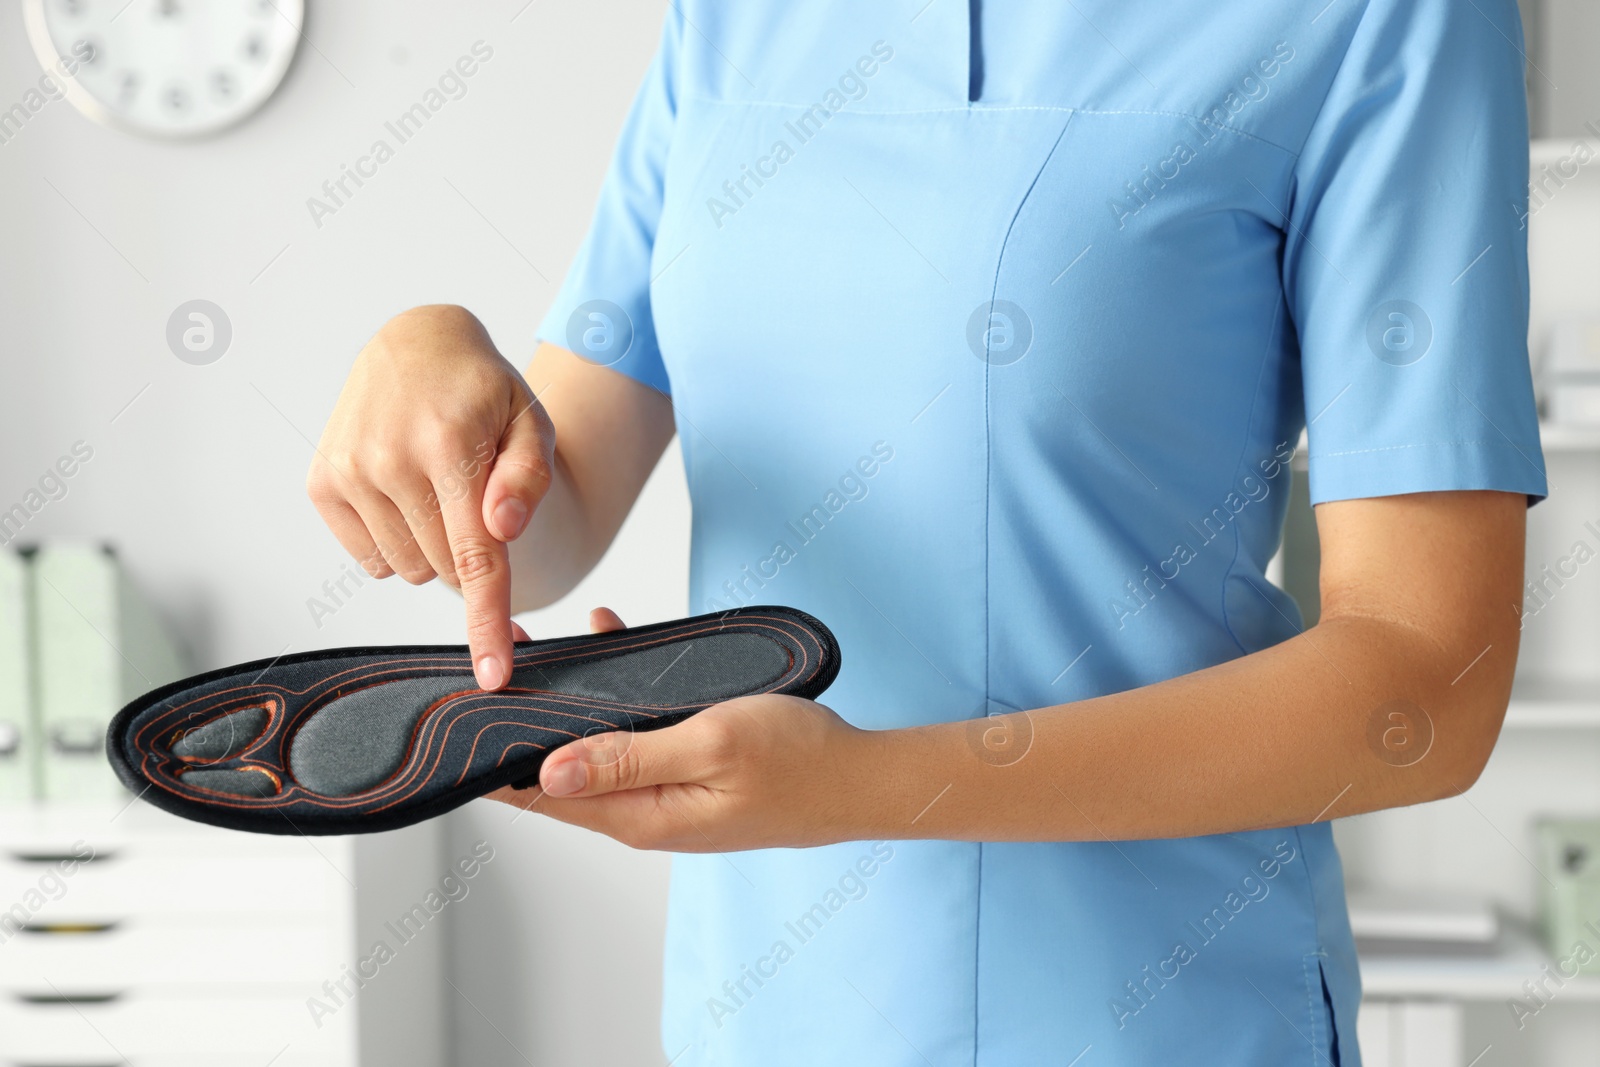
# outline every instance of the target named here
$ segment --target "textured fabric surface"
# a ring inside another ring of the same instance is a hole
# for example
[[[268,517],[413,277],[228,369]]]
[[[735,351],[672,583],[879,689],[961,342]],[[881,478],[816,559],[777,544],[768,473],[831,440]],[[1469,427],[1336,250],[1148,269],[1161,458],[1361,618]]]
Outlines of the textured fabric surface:
[[[364,791],[390,777],[404,762],[417,726],[433,703],[461,693],[473,685],[470,678],[459,676],[405,679],[370,686],[330,701],[309,717],[296,734],[290,748],[289,769],[293,780],[311,791],[327,796],[346,796]]]
[[[659,729],[733,696],[767,692],[816,697],[828,687],[839,667],[839,649],[825,626],[802,612],[780,607],[750,607],[691,619],[581,637],[516,644],[511,685],[493,693],[477,689],[465,647],[342,649],[295,655],[214,671],[158,689],[119,711],[108,732],[107,753],[123,782],[158,806],[200,821],[260,832],[322,834],[378,831],[432,817],[502,785],[533,782],[548,751],[597,731]]]
[[[758,689],[780,676],[790,664],[786,649],[768,638],[747,633],[715,633],[581,662],[527,665],[513,673],[510,689],[555,692],[609,702],[625,702],[641,706],[705,705]],[[363,688],[325,704],[300,727],[291,746],[290,769],[295,782],[327,797],[352,795],[380,783],[399,770],[411,746],[414,731],[427,710],[437,702],[475,687],[470,677],[452,676],[396,680]]]
[[[217,760],[233,755],[242,750],[258,737],[269,721],[268,713],[263,706],[245,708],[220,717],[183,734],[171,746],[172,753],[187,759],[200,760]]]
[[[788,654],[782,645],[754,633],[714,633],[698,638],[584,662],[531,665],[513,673],[513,685],[542,689],[604,701],[624,701],[647,705],[708,704],[749,692],[778,678],[789,668]]]
[[[259,768],[234,769],[200,768],[188,772],[186,784],[193,788],[239,797],[265,797],[275,795],[282,785],[277,777]]]

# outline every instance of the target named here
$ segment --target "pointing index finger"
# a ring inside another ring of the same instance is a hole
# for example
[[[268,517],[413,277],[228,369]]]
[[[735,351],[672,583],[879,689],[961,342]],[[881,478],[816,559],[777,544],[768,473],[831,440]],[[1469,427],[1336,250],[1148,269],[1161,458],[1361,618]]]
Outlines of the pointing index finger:
[[[467,637],[478,685],[487,691],[501,688],[510,680],[513,634],[510,616],[511,573],[507,546],[487,530],[482,517],[482,499],[486,477],[480,476],[449,495],[440,490],[438,497],[455,572],[465,604]]]

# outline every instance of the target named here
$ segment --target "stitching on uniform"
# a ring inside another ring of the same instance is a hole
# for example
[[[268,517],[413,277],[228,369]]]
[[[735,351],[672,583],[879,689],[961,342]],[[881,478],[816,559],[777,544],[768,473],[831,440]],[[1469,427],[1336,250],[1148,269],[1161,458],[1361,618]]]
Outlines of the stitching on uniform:
[[[1297,155],[1293,150],[1261,136],[1231,125],[1216,122],[1204,116],[1179,111],[1135,109],[1099,110],[1082,108],[1073,110],[1083,114],[1106,115],[1132,115],[1185,118],[1222,131],[1229,132],[1256,141],[1292,156]]]
[[[1349,62],[1356,36],[1359,36],[1367,14],[1372,6],[1370,2],[1365,5],[1357,18],[1338,65],[1329,79],[1322,99],[1319,103],[1317,113],[1306,127],[1306,134],[1299,149],[1293,152],[1298,164],[1299,157],[1303,155],[1306,147],[1315,133],[1327,108],[1328,101],[1331,97],[1345,66]],[[1298,175],[1291,175],[1292,180]]]
[[[1273,349],[1273,343],[1278,335],[1283,304],[1280,300],[1275,302],[1250,407],[1245,422],[1244,440],[1233,473],[1232,484],[1237,484],[1249,447],[1253,425],[1261,398],[1263,382]],[[1220,614],[1226,631],[1243,654],[1250,654],[1233,628],[1228,609],[1228,582],[1236,566],[1243,547],[1239,521],[1232,523],[1235,536],[1235,553],[1223,574],[1220,589]]]
[[[1311,1037],[1310,1044],[1312,1067],[1316,1067],[1318,1030],[1311,978],[1310,967],[1311,956],[1302,956],[1303,979],[1305,983],[1307,1000],[1308,1022]]]
[[[977,873],[975,893],[974,944],[974,961],[973,984],[974,1008],[972,1038],[972,1067],[977,1067],[978,1061],[979,1020],[981,998],[980,993],[981,956],[980,958],[983,872],[983,858],[984,844],[980,840],[977,844]]]
[[[1294,150],[1254,133],[1189,112],[1155,109],[1098,109],[1059,105],[988,105],[976,102],[967,107],[893,108],[846,108],[834,114],[893,116],[905,115],[1028,112],[1058,112],[1072,114],[1113,116],[1130,115],[1187,119],[1218,130],[1238,135],[1276,149],[1292,157],[1299,155]],[[720,98],[699,94],[686,94],[684,99],[717,106],[807,110],[818,105],[816,101],[796,102],[765,100],[741,100]]]
[[[1080,109],[1061,105],[983,105],[969,109],[965,107],[878,108],[861,108],[849,107],[833,114],[878,115],[948,114],[964,115],[970,110],[999,112],[1022,111],[1055,112],[1073,112]],[[770,100],[744,100],[721,98],[700,94],[695,94],[685,98],[699,102],[718,106],[775,108],[807,110],[818,105],[817,101],[793,102]]]
[[[1320,957],[1324,954],[1321,914],[1315,880],[1310,869],[1306,839],[1301,826],[1290,827],[1298,847],[1297,857],[1304,876],[1312,914],[1315,954]],[[1337,1028],[1337,1012],[1333,1011],[1331,1024],[1335,1033]],[[1332,990],[1329,994],[1330,1003],[1332,998]]]
[[[992,368],[989,349],[990,331],[985,330],[984,354],[985,483],[984,490],[984,624],[983,653],[984,661],[982,714],[987,715],[990,696],[990,591],[989,587],[990,537],[990,497],[993,450],[991,441],[990,400],[990,377]],[[1072,122],[1073,113],[1069,111],[1060,131],[1020,199],[1007,226],[997,256],[989,303],[991,310],[998,291],[998,283],[1009,239],[1015,225],[1044,171],[1052,160]],[[976,911],[974,926],[974,967],[973,1066],[977,1065],[977,1041],[979,1025],[980,971],[979,951],[981,934],[983,845],[980,841],[978,845],[978,874],[975,903]]]
[[[1364,449],[1347,450],[1308,454],[1308,463],[1320,458],[1325,458],[1415,449],[1465,445],[1483,445],[1504,446],[1505,442],[1491,439],[1475,439],[1471,440],[1461,440],[1426,442],[1413,444]]]

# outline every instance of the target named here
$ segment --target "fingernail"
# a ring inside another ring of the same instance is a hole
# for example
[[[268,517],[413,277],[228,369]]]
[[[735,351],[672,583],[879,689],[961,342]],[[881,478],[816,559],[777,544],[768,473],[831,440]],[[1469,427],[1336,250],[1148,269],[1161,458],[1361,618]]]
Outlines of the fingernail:
[[[493,690],[499,688],[505,677],[504,669],[498,659],[490,654],[479,658],[476,667],[476,677],[481,688],[485,690]]]
[[[554,796],[567,796],[581,791],[585,786],[586,772],[580,760],[566,760],[553,766],[546,764],[542,778],[542,787],[545,793]]]
[[[507,497],[495,508],[494,518],[498,533],[502,540],[511,540],[521,535],[529,517],[529,510],[523,502],[513,497]]]

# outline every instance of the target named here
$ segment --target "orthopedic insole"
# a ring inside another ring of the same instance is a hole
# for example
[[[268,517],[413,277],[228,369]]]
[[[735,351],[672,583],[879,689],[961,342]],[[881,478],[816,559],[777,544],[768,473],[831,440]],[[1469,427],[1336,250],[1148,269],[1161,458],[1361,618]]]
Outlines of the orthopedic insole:
[[[195,821],[262,833],[337,834],[382,831],[433,817],[503,785],[533,787],[548,752],[593,732],[650,730],[677,723],[719,701],[762,692],[816,698],[839,671],[839,650],[831,633],[816,619],[788,607],[748,607],[684,620],[580,637],[516,643],[511,683],[494,693],[477,688],[465,646],[347,648],[303,653],[213,671],[159,688],[121,709],[108,730],[107,755],[123,784],[157,806]]]

